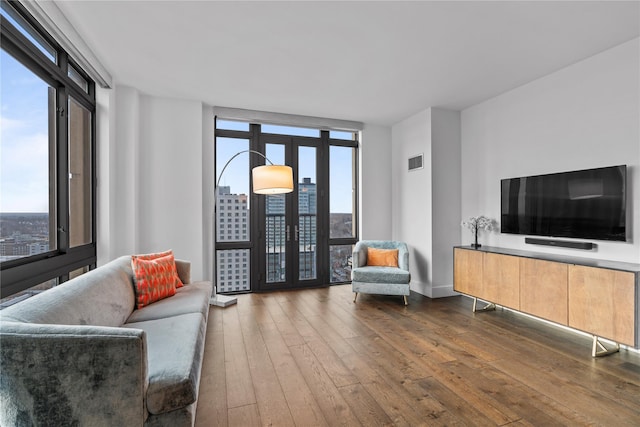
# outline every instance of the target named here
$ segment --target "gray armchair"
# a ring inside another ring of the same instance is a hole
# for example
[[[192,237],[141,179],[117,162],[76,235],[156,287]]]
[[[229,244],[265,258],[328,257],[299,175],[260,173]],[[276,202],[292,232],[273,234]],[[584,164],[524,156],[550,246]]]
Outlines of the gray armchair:
[[[402,295],[404,299],[404,304],[407,305],[407,297],[410,293],[409,283],[411,278],[409,270],[409,256],[408,247],[404,242],[390,241],[363,240],[356,243],[353,254],[351,278],[352,278],[352,289],[354,293],[354,304],[359,293],[390,295]],[[384,249],[398,249],[398,266],[375,266],[367,265],[367,256],[369,248]]]

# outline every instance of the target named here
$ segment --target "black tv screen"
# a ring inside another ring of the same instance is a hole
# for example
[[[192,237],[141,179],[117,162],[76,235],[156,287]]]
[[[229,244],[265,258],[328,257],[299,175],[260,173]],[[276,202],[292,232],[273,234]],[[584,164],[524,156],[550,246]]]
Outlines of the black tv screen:
[[[543,175],[505,179],[501,180],[501,233],[619,241],[626,241],[626,165]]]

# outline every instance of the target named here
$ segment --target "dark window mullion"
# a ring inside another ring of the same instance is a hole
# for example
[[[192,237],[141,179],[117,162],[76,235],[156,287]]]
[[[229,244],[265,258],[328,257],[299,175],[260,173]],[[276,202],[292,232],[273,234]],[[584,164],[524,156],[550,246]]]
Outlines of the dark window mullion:
[[[354,238],[335,238],[329,239],[329,245],[332,246],[348,245],[357,243],[358,239],[357,237],[352,237]]]
[[[50,60],[10,23],[6,20],[2,18],[1,31],[2,47],[16,56],[24,64],[29,68],[35,70],[41,70],[38,74],[44,73],[43,77],[50,75],[56,80],[66,80],[66,76],[59,65]],[[60,56],[59,50],[57,55]]]
[[[353,169],[354,202],[353,211],[354,231],[354,237],[356,241],[359,239],[359,198],[359,180],[358,182],[360,164],[359,159],[359,142],[355,140],[354,153]]]
[[[333,139],[328,139],[328,144],[332,146],[351,147],[355,147],[359,146],[357,141],[343,140]]]
[[[285,243],[286,251],[286,284],[292,284],[299,281],[300,275],[300,250],[299,239],[296,239],[296,234],[295,230],[299,227],[299,184],[301,180],[299,164],[299,146],[293,142],[295,137],[286,136],[287,142],[285,145],[285,164],[289,165],[293,168],[294,174],[294,191],[286,195],[285,225],[289,227],[290,239]],[[297,235],[301,236],[301,230],[298,229]]]
[[[30,14],[24,6],[18,1],[12,1],[2,0],[3,3],[10,3],[10,7],[18,14],[38,33],[36,39],[42,39],[38,41],[41,42],[43,41],[47,44],[58,53],[63,50],[62,49],[56,40],[52,37],[49,34],[41,24],[36,20],[32,18]],[[8,14],[12,15],[11,13]]]
[[[90,139],[91,137],[90,146],[91,152],[90,156],[91,178],[91,183],[90,188],[92,201],[91,202],[91,217],[92,225],[91,244],[95,252],[97,245],[97,184],[98,180],[97,169],[97,132],[96,113],[95,108],[91,112],[90,125],[91,123]],[[95,87],[95,85],[90,79],[90,87]],[[90,265],[90,269],[95,268],[95,263]]]
[[[58,60],[58,64],[52,62],[22,34],[14,27],[10,23],[3,19],[2,22],[2,48],[18,59],[24,65],[41,78],[54,86],[56,81],[63,82],[71,94],[88,109],[95,110],[95,84],[87,77],[91,89],[90,93],[85,92],[67,75],[68,69],[68,57],[64,51],[57,51]],[[74,66],[76,70],[80,70],[79,66]]]
[[[67,91],[69,95],[73,97],[76,102],[77,102],[89,111],[93,113],[95,112],[95,98],[90,96],[90,95],[76,87],[74,83],[74,86],[67,86]]]
[[[36,48],[32,46],[24,36],[16,29],[4,20],[2,21],[0,37],[2,49],[18,60],[19,62],[44,81],[53,86],[57,85],[55,76],[52,76],[58,68]],[[42,61],[48,61],[43,63]]]
[[[65,88],[62,86],[58,88],[57,99],[58,102],[56,114],[57,120],[57,133],[57,156],[56,160],[57,174],[57,224],[58,222],[57,234],[58,248],[60,252],[66,253],[69,248],[69,175],[68,118],[69,99]]]
[[[264,267],[265,259],[259,255],[262,252],[256,249],[266,243],[266,233],[263,226],[259,223],[259,219],[263,217],[265,210],[264,198],[254,193],[253,194],[252,181],[250,178],[250,189],[249,193],[250,203],[249,221],[251,229],[250,238],[251,246],[250,257],[251,261],[250,266],[250,285],[249,287],[252,292],[257,290],[259,281],[264,279],[260,277],[261,271],[267,271]],[[265,145],[260,139],[260,125],[251,123],[249,127],[250,131],[250,149],[263,153],[265,153]],[[261,160],[260,156],[251,155],[249,175],[258,160]],[[257,215],[256,212],[263,213]]]
[[[316,249],[318,266],[317,270],[319,275],[319,279],[324,283],[330,283],[330,260],[329,253],[330,247],[329,243],[330,231],[330,202],[329,204],[330,189],[329,148],[329,131],[323,130],[320,135],[321,141],[319,146],[316,171],[318,171],[317,184],[318,191],[317,196],[317,224],[318,234],[316,242]]]

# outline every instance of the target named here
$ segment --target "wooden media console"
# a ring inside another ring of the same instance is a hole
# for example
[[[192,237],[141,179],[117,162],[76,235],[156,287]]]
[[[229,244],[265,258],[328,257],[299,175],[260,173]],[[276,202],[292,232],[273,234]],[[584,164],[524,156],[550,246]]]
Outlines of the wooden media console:
[[[639,311],[640,301],[640,264],[572,257],[493,247],[482,247],[478,249],[467,247],[454,247],[454,290],[474,298],[473,311],[485,311],[493,309],[498,305],[588,333],[593,336],[592,356],[603,356],[619,350],[620,343],[638,349],[640,345]],[[616,342],[615,348],[608,350],[599,338]],[[477,309],[477,299],[489,302],[484,308]]]

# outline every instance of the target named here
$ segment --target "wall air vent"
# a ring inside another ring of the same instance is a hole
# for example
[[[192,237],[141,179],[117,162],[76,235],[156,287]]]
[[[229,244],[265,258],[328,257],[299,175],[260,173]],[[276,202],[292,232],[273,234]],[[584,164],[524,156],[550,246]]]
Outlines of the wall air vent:
[[[408,159],[408,170],[411,171],[421,169],[424,167],[423,164],[423,154],[420,154],[415,156]]]

